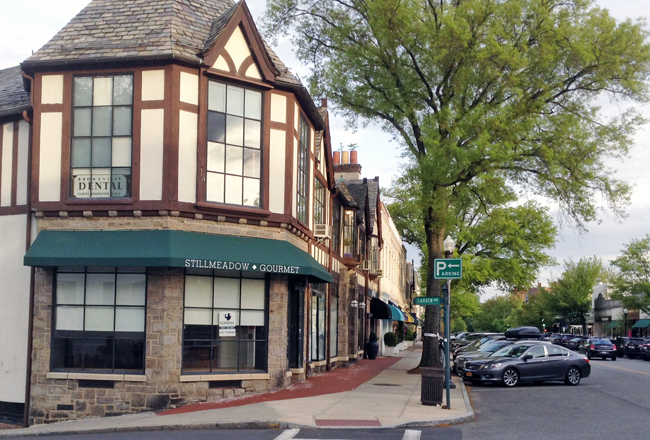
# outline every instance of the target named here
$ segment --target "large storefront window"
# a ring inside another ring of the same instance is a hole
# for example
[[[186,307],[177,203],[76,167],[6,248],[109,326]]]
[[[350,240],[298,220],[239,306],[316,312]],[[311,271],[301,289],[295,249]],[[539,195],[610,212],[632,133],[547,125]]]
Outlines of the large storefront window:
[[[299,133],[298,156],[297,197],[297,217],[303,224],[307,224],[308,220],[309,181],[309,150],[310,146],[309,125],[305,119],[301,116],[300,120]]]
[[[133,80],[132,75],[115,75],[117,76],[75,77],[73,82],[72,117],[71,174],[71,196],[75,198],[114,198],[131,196]]]
[[[334,357],[338,356],[338,307],[339,303],[338,299],[338,285],[334,283],[330,284],[331,293],[330,300],[331,298],[330,309],[330,357]]]
[[[51,370],[81,370],[97,372],[144,372],[145,322],[147,276],[144,268],[123,268],[105,267],[103,268],[59,268],[56,274],[55,287],[53,329],[51,356]]]
[[[184,324],[183,341],[183,372],[219,372],[266,371],[267,359],[267,321],[266,312],[267,296],[266,280],[263,274],[256,277],[244,277],[241,272],[227,271],[193,270],[188,269],[185,276]]]
[[[326,284],[312,284],[311,313],[311,325],[310,336],[311,358],[312,361],[321,361],[325,359],[326,327],[325,315],[326,305],[326,299],[325,294]]]
[[[211,202],[256,207],[260,207],[261,177],[262,93],[257,91],[211,81],[209,85],[208,112],[208,128],[206,201]]]

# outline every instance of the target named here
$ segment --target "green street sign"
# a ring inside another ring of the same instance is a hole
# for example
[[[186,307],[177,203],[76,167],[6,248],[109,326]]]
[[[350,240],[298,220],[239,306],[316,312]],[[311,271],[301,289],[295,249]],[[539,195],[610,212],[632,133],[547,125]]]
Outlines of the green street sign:
[[[462,259],[434,259],[434,279],[458,279],[462,278]]]
[[[416,305],[426,306],[433,305],[440,305],[441,303],[441,298],[439,297],[417,297],[413,298],[413,304]]]

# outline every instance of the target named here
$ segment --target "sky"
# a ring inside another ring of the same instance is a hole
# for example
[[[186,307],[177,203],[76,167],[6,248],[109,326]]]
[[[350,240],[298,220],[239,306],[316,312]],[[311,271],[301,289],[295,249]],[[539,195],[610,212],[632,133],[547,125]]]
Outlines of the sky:
[[[569,260],[577,261],[584,257],[599,257],[606,263],[618,256],[630,240],[644,237],[650,230],[650,175],[647,171],[650,160],[650,124],[637,132],[630,157],[623,161],[607,162],[617,174],[616,177],[635,185],[631,203],[627,210],[627,218],[616,222],[608,211],[599,214],[599,220],[586,225],[588,231],[581,234],[567,226],[561,227],[555,247],[547,252],[559,262],[557,266],[543,268],[537,280],[544,286],[562,274],[562,262]],[[42,46],[75,15],[88,4],[90,0],[31,0],[25,3],[9,0],[0,0],[0,70],[17,65]],[[399,145],[391,141],[391,135],[384,133],[377,125],[361,126],[355,133],[346,128],[344,120],[334,114],[331,119],[332,147],[336,150],[342,145],[356,144],[363,177],[379,176],[381,187],[388,187],[393,177],[397,176],[401,162]],[[599,6],[609,9],[612,16],[619,20],[630,18],[650,17],[650,0],[596,0]],[[301,78],[307,78],[309,70],[297,60],[292,51],[292,45],[288,38],[280,39],[274,49],[286,65]],[[248,0],[247,4],[258,24],[264,12],[266,0]],[[605,111],[619,112],[618,104],[605,101],[602,106]],[[415,248],[407,246],[409,262],[413,258],[418,265],[419,259]],[[650,120],[650,105],[637,108]],[[493,290],[488,290],[482,299],[498,293]],[[550,207],[552,215],[558,214]]]

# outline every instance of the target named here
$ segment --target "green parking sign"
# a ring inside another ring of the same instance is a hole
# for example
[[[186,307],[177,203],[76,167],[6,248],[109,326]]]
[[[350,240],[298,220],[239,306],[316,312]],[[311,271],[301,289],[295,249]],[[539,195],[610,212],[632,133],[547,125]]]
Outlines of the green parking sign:
[[[458,279],[462,278],[462,259],[434,259],[434,279]]]

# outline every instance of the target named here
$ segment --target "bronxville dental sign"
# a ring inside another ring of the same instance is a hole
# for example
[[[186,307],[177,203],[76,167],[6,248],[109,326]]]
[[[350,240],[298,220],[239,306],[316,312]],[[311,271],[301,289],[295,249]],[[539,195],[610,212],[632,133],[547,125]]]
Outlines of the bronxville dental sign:
[[[210,260],[205,260],[185,259],[185,268],[192,268],[213,269],[224,270],[251,271],[274,273],[299,274],[300,267],[298,266],[271,264],[261,264],[237,262],[216,261]]]

